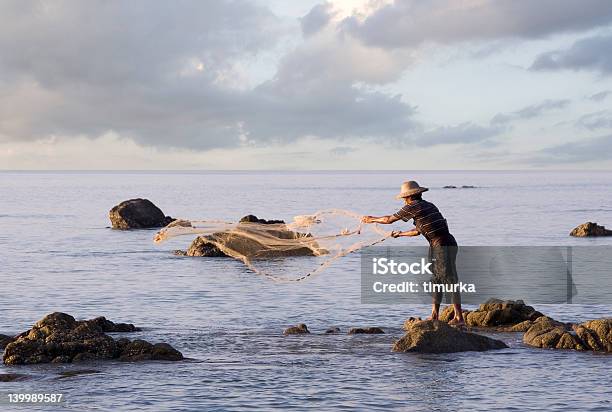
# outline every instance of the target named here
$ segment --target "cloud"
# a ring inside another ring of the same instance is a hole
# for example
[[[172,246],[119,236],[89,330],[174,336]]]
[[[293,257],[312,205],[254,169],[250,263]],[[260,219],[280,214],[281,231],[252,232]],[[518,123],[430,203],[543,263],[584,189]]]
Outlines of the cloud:
[[[612,21],[612,3],[606,0],[540,0],[536,1],[518,0],[485,0],[473,1],[437,0],[426,1],[418,0],[404,0],[385,5],[364,18],[356,15],[346,18],[343,23],[344,31],[357,37],[367,44],[388,48],[414,47],[428,41],[446,44],[475,40],[490,40],[502,38],[539,38],[553,33],[583,30],[607,24]]]
[[[345,156],[358,150],[357,148],[349,146],[337,146],[330,149],[330,153],[334,156],[340,157]]]
[[[336,14],[333,9],[333,5],[328,2],[324,2],[313,7],[308,14],[299,19],[300,20],[302,31],[305,36],[309,36],[319,31],[323,28],[328,25],[332,17]]]
[[[288,143],[307,136],[341,140],[345,138],[401,139],[415,127],[413,106],[403,101],[402,96],[369,89],[368,84],[381,84],[397,79],[404,67],[405,57],[368,47],[353,39],[343,39],[333,31],[307,39],[281,58],[272,77],[258,84],[244,80],[245,70],[259,55],[274,49],[287,27],[267,9],[243,0],[205,2],[184,0],[180,5],[142,0],[127,3],[118,1],[95,2],[61,1],[49,3],[11,1],[0,3],[0,50],[0,136],[6,140],[33,140],[54,136],[81,136],[98,137],[110,132],[144,145],[208,150],[216,148]],[[306,26],[313,30],[313,15],[309,16]]]
[[[612,129],[612,111],[606,110],[591,113],[581,116],[576,122],[576,126],[585,128],[589,130],[606,129]]]
[[[571,47],[565,50],[550,51],[537,56],[530,68],[532,70],[560,70],[564,69],[571,70],[588,70],[598,72],[604,75],[612,74],[612,46],[612,35],[596,36],[576,41]],[[612,3],[608,3],[611,8]]]
[[[426,132],[416,140],[416,144],[420,146],[432,146],[446,144],[462,144],[481,143],[499,134],[505,130],[502,126],[495,125],[485,126],[481,126],[470,122],[466,122],[455,126],[449,126],[439,127],[430,131]]]
[[[608,90],[606,90],[594,94],[588,97],[588,99],[593,101],[598,102],[605,100],[608,96],[612,95],[612,91]]]
[[[535,156],[527,161],[534,164],[550,164],[577,163],[599,161],[609,161],[612,150],[612,135],[607,135],[596,138],[567,143],[543,149],[537,152]]]
[[[538,104],[527,106],[517,111],[508,113],[498,113],[491,121],[492,124],[504,124],[519,120],[522,120],[534,118],[548,111],[558,109],[562,109],[568,106],[571,101],[566,99],[562,99],[558,100],[546,100]]]

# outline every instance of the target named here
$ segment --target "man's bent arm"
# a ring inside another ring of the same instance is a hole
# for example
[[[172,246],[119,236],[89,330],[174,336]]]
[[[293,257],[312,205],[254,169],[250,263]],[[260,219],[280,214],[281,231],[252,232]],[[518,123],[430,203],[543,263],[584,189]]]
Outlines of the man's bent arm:
[[[369,216],[365,216],[362,218],[362,222],[365,223],[372,223],[387,224],[391,224],[401,219],[399,219],[399,218],[394,215],[389,215],[380,217]]]

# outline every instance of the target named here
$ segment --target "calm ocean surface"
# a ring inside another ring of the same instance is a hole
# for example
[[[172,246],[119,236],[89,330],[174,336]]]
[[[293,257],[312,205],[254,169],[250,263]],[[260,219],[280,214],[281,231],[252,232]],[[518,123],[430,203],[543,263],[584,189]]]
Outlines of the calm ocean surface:
[[[425,197],[439,205],[460,245],[612,245],[612,238],[577,239],[567,236],[572,227],[590,220],[612,227],[612,172],[513,172],[189,173],[0,173],[0,333],[20,333],[49,312],[64,311],[82,319],[103,315],[114,321],[134,323],[144,331],[124,336],[171,343],[190,359],[181,363],[115,363],[0,367],[0,373],[25,373],[35,375],[33,380],[0,384],[0,392],[64,392],[67,401],[60,410],[125,410],[152,411],[179,410],[329,409],[408,410],[505,410],[528,411],[555,410],[612,411],[612,356],[525,348],[520,334],[498,334],[511,348],[493,352],[434,355],[391,353],[392,340],[400,336],[402,320],[411,315],[427,315],[427,306],[361,305],[359,255],[349,255],[309,282],[294,284],[276,284],[246,270],[241,263],[227,259],[189,258],[173,256],[171,250],[187,247],[191,238],[180,237],[158,246],[151,241],[155,231],[110,231],[107,211],[121,200],[137,197],[147,197],[173,218],[236,220],[245,214],[285,219],[327,208],[343,208],[366,214],[391,214],[402,205],[393,198],[401,182],[410,177],[431,188]],[[610,304],[537,305],[541,311],[565,322],[612,316],[612,290],[602,289],[602,301]],[[352,326],[381,326],[388,334],[370,336],[318,335],[332,325],[345,331]],[[306,322],[313,335],[282,337],[283,328],[299,322]],[[58,371],[96,368],[99,373],[57,380]],[[425,245],[423,238],[390,240],[395,245]],[[445,185],[476,185],[476,189],[441,189]],[[45,406],[39,409],[49,411],[57,407]]]

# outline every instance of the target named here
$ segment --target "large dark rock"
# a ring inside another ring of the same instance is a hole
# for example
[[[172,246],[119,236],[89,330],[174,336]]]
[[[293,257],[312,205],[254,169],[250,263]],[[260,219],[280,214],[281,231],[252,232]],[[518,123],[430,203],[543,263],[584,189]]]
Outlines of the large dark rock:
[[[532,322],[544,315],[532,307],[527,305],[521,300],[512,301],[512,300],[489,299],[488,301],[480,305],[478,309],[473,311],[464,310],[463,314],[467,326],[486,328],[494,328],[505,331],[524,331],[528,329]],[[454,317],[454,311],[452,306],[448,306],[440,314],[439,319],[447,322]]]
[[[137,198],[137,199],[126,200],[115,206],[109,212],[109,216],[113,229],[118,229],[122,230],[135,229],[156,228],[165,226],[175,220],[169,216],[165,216],[163,212],[149,200]]]
[[[597,225],[597,223],[592,222],[588,222],[578,226],[571,231],[569,236],[580,237],[587,237],[608,236],[612,236],[612,230],[608,230],[603,226]]]
[[[403,325],[406,330],[406,334],[393,345],[393,350],[397,352],[447,353],[469,351],[482,351],[507,348],[507,346],[504,342],[474,333],[466,332],[450,326],[445,322],[441,321],[423,320],[425,321],[414,320]]]
[[[269,247],[257,241],[255,237],[248,236],[249,230],[258,230],[257,234],[261,234],[258,229],[253,228],[250,224],[254,224],[275,225],[265,231],[266,236],[274,238],[291,240],[306,236],[306,235],[286,229],[282,220],[270,220],[260,219],[253,215],[248,215],[240,219],[239,227],[241,231],[224,232],[220,232],[209,235],[199,236],[193,241],[186,252],[176,251],[174,254],[201,257],[222,257],[227,256],[216,244],[221,244],[243,256],[262,258],[269,258],[293,256],[313,256],[314,252],[309,248],[305,246],[301,247],[290,248],[286,250],[281,250]]]
[[[592,320],[579,324],[571,324],[559,322],[547,317],[541,317],[535,321],[525,333],[523,337],[523,342],[531,346],[542,348],[557,349],[570,349],[582,351],[587,350],[599,352],[612,352],[612,318]]]
[[[99,317],[91,320],[77,321],[71,316],[64,313],[56,312],[48,315],[41,319],[29,330],[21,334],[12,342],[7,345],[4,352],[3,360],[5,364],[66,363],[90,360],[119,359],[131,360],[132,352],[126,352],[130,347],[131,342],[126,339],[115,340],[105,332],[128,332],[140,330],[133,325],[111,322],[103,317]],[[179,352],[173,349],[160,351],[156,344],[140,352],[142,359],[147,358],[144,354],[149,353],[149,359],[172,360],[177,360]]]

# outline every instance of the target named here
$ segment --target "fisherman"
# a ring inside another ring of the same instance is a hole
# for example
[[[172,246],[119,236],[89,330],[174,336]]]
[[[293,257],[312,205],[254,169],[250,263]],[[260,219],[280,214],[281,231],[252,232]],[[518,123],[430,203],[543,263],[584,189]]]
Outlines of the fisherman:
[[[402,183],[400,192],[395,198],[404,200],[405,204],[400,210],[392,215],[379,217],[369,216],[363,216],[361,222],[367,223],[391,224],[401,219],[406,222],[412,219],[416,228],[406,231],[392,231],[391,236],[395,238],[407,236],[408,237],[423,235],[430,243],[429,257],[432,264],[433,273],[432,284],[454,284],[459,283],[455,264],[458,247],[455,239],[449,231],[446,220],[434,204],[423,199],[421,194],[429,189],[425,187],[421,187],[415,180]],[[461,307],[460,292],[452,292],[451,299],[454,309],[454,318],[449,321],[450,325],[460,326],[465,324]],[[439,315],[439,309],[442,298],[442,292],[433,292],[432,297],[432,310],[430,319],[437,320]]]

